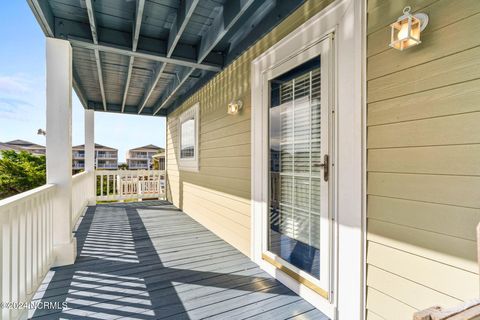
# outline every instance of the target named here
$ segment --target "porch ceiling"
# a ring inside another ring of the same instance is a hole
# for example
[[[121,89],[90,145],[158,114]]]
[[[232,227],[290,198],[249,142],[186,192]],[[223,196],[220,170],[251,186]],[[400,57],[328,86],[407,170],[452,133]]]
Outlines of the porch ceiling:
[[[305,0],[126,0],[27,0],[46,36],[69,40],[73,49],[73,86],[84,108],[110,112],[162,116],[173,110],[191,94],[298,7]]]

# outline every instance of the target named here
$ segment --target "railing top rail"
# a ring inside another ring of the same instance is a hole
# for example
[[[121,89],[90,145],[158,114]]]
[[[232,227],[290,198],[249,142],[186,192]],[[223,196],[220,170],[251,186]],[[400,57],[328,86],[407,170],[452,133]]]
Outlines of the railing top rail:
[[[85,171],[78,173],[72,176],[72,180],[82,179],[80,178],[84,177],[89,176],[87,175],[91,172]]]
[[[104,175],[123,174],[162,174],[166,171],[164,170],[95,170],[96,174],[99,175],[103,174]]]
[[[44,185],[36,188],[7,198],[2,200],[0,200],[0,212],[2,211],[1,209],[5,209],[11,206],[20,204],[24,201],[31,197],[33,197],[39,195],[43,193],[52,191],[55,189],[56,185],[52,184],[46,184]]]

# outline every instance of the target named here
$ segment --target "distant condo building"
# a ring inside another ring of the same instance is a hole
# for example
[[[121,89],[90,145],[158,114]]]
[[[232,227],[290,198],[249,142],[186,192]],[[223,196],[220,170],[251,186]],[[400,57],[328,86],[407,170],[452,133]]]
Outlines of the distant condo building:
[[[128,150],[126,157],[126,163],[129,169],[154,169],[165,170],[165,149],[149,143],[149,145],[144,146]],[[109,169],[114,170],[118,170],[118,149],[113,148],[95,143],[95,168],[101,170]],[[0,151],[5,150],[13,150],[17,152],[25,151],[35,155],[46,155],[46,149],[44,146],[27,141],[19,139],[7,142],[0,142]],[[85,144],[72,146],[72,169],[73,173],[77,173],[85,169]]]
[[[128,167],[128,169],[153,169],[153,156],[160,153],[164,153],[164,149],[154,145],[150,144],[148,145],[128,150],[126,158]],[[164,157],[163,155],[163,165],[164,163]],[[162,163],[159,159],[160,165]]]
[[[118,150],[116,149],[98,144],[95,144],[95,168],[100,170],[109,169],[114,170],[118,169]],[[77,172],[85,169],[85,146],[84,144],[75,146],[72,149],[72,171]]]
[[[46,150],[45,146],[44,146],[27,141],[18,139],[17,140],[13,140],[8,142],[2,143],[0,143],[0,150],[13,150],[18,152],[23,151],[25,151],[35,155],[45,155],[46,151]]]

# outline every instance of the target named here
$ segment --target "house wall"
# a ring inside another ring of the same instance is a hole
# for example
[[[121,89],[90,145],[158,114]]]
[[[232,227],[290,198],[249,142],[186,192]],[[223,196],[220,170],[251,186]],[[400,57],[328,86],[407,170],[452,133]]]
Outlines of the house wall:
[[[267,35],[258,41],[231,64],[193,95],[179,108],[167,116],[167,199],[171,201],[178,207],[245,254],[250,256],[250,209],[251,187],[250,170],[251,162],[250,125],[251,103],[250,81],[251,61],[265,51],[330,3],[333,0],[312,0],[306,2],[297,10],[283,21]],[[196,102],[200,102],[199,172],[180,171],[178,167],[178,116]],[[227,114],[227,104],[233,99],[242,99],[244,106],[240,114],[233,116]]]
[[[414,311],[435,305],[451,306],[479,296],[478,266],[476,260],[475,228],[480,220],[480,64],[480,0],[368,0],[367,75],[367,128],[368,168],[367,231],[367,311],[368,319],[411,319]],[[422,35],[422,44],[402,52],[388,48],[390,31],[388,25],[400,16],[405,5],[429,15],[431,21]]]

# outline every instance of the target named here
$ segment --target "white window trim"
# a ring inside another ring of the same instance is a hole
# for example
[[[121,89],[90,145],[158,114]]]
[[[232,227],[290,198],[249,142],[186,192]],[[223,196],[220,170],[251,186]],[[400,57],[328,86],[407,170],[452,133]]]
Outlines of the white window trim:
[[[338,0],[328,6],[252,62],[251,83],[252,106],[251,163],[252,216],[251,223],[251,258],[265,270],[320,310],[333,320],[359,320],[365,317],[364,291],[365,243],[365,137],[364,66],[365,44],[363,39],[365,30],[365,1],[349,0]],[[338,147],[335,172],[336,178],[334,206],[337,210],[333,213],[335,222],[334,231],[335,243],[332,249],[333,253],[333,293],[331,301],[327,300],[262,259],[262,220],[267,213],[268,203],[268,183],[267,179],[268,161],[268,108],[264,108],[263,93],[263,73],[270,68],[290,58],[333,31],[335,32],[333,67],[335,71],[335,91],[333,96],[336,113],[336,123],[337,133],[334,145]]]
[[[200,106],[198,102],[192,106],[181,114],[178,119],[178,157],[179,169],[185,171],[199,172],[199,125],[200,119],[199,114]],[[193,158],[183,159],[181,157],[181,125],[186,118],[190,118],[193,113],[195,127],[194,131],[195,137],[194,156]]]

